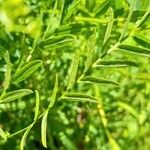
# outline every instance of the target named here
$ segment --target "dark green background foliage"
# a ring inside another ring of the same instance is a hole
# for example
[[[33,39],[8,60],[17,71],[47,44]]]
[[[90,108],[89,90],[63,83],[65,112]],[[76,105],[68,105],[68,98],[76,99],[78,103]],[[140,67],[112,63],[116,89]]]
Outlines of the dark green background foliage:
[[[23,0],[1,0],[0,3],[0,100],[0,150],[17,150],[15,149],[37,150],[47,149],[52,150],[139,150],[150,150],[150,56],[150,0]]]

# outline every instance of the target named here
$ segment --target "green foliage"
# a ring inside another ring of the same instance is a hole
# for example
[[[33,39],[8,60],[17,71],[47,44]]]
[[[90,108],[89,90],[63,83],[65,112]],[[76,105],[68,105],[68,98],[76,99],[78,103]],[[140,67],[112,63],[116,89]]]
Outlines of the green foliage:
[[[12,82],[13,82],[17,83],[22,81],[23,80],[24,80],[31,75],[34,71],[38,69],[38,68],[42,63],[42,61],[38,60],[34,60],[36,61],[33,61],[20,68],[18,68],[18,70],[14,73],[16,74],[12,75]]]
[[[150,150],[150,121],[149,117],[150,113],[150,31],[150,0],[57,0],[0,0],[0,119],[0,150],[8,149],[33,150],[39,149],[62,150],[107,150]]]
[[[41,130],[41,134],[42,142],[43,146],[47,148],[47,139],[46,138],[47,134],[46,136],[47,128],[47,122],[48,112],[47,110],[44,114],[43,119],[42,117]]]
[[[17,90],[10,92],[7,93],[2,95],[0,98],[0,103],[7,103],[20,98],[27,95],[32,93],[32,91],[28,89],[19,89],[21,90]]]
[[[7,137],[4,131],[0,128],[0,135],[2,138],[2,139],[6,141],[7,139]]]

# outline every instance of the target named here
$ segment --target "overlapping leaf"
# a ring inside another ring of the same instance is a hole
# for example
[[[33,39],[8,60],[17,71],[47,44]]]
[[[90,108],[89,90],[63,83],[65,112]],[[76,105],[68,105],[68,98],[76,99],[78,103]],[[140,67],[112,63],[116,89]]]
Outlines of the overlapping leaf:
[[[71,34],[69,33],[75,34],[79,33],[82,29],[90,29],[90,28],[95,26],[96,25],[91,25],[83,23],[71,23],[63,25],[62,25],[54,32],[59,35],[60,34]]]
[[[71,66],[69,77],[69,81],[67,89],[68,89],[68,90],[72,88],[75,83],[76,78],[78,69],[79,61],[79,55],[77,51],[73,59]]]
[[[7,137],[4,131],[0,128],[0,135],[5,142],[7,139]]]
[[[7,103],[15,100],[23,97],[32,93],[33,93],[32,90],[26,89],[20,89],[22,90],[18,90],[4,94],[0,99],[0,103]]]
[[[65,19],[64,17],[64,22],[66,22],[69,18],[70,20],[70,18],[75,11],[76,11],[78,6],[80,2],[80,0],[74,0],[69,7],[66,14]]]
[[[105,45],[109,38],[110,37],[113,25],[114,17],[113,10],[110,6],[109,10],[110,16],[109,15],[109,20],[105,34],[103,42],[103,45]]]
[[[127,31],[128,26],[130,22],[132,16],[135,9],[136,4],[137,0],[131,0],[130,3],[130,8],[128,16],[124,26],[123,30],[119,39],[120,42],[124,37]]]
[[[26,79],[27,78],[34,72],[42,65],[42,61],[40,60],[36,60],[29,62],[29,63],[17,70],[17,71],[12,77],[12,81],[16,83],[20,82]]]
[[[48,107],[50,110],[51,106],[52,108],[55,103],[58,90],[58,75],[56,75],[55,83],[53,91],[51,98],[50,103]]]
[[[135,41],[136,42],[140,45],[144,47],[148,47],[146,48],[150,49],[150,39],[140,34],[135,34],[134,33],[133,38]]]
[[[53,36],[52,36],[48,38],[41,41],[39,45],[41,46],[41,49],[45,48],[43,49],[47,50],[51,50],[65,47],[69,47],[70,45],[70,47],[75,44],[75,37],[73,35],[69,34],[63,34],[65,35]],[[66,28],[65,26],[64,28]]]

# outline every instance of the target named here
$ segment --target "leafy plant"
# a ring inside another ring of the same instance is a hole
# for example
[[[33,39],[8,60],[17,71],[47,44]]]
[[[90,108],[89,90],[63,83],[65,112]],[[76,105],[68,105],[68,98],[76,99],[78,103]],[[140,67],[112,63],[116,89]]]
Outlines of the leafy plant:
[[[48,1],[44,0],[3,0],[0,3],[0,92],[0,115],[1,119],[0,126],[0,149],[33,149],[65,149],[72,150],[81,149],[98,150],[103,149],[122,150],[131,149],[147,150],[150,148],[149,137],[150,129],[149,125],[150,103],[150,80],[149,76],[150,60],[150,43],[149,26],[150,4],[149,0],[130,0],[126,1],[122,0],[55,0]]]

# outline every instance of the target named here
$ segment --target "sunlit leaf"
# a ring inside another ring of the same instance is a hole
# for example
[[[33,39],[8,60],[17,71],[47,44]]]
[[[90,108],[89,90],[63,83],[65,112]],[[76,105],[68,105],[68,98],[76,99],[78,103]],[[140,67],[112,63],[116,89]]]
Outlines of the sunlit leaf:
[[[38,118],[39,110],[40,103],[39,94],[37,90],[35,90],[36,96],[36,102],[35,113],[34,120],[36,120]]]
[[[108,21],[106,19],[102,19],[90,17],[86,17],[76,16],[75,19],[77,22],[87,22],[91,24],[107,24]]]
[[[138,65],[136,62],[128,60],[109,60],[111,61],[107,60],[101,60],[97,62],[93,67],[98,68],[114,68],[125,67],[132,66],[137,67]]]
[[[57,28],[60,24],[60,19],[58,19],[57,15],[59,14],[56,14],[57,9],[58,5],[58,0],[56,0],[53,7],[52,12],[49,19],[48,25],[44,33],[43,38],[44,39],[48,36],[50,35],[48,34],[52,35],[50,34],[54,34],[53,33]]]
[[[72,101],[79,102],[87,102],[94,103],[98,103],[98,101],[92,99],[84,98],[70,97],[64,97],[66,96],[60,98],[63,100],[64,100],[72,102]]]
[[[136,46],[126,45],[124,44],[123,46],[123,44],[117,47],[120,48],[117,50],[119,50],[131,53],[135,53],[136,54],[145,56],[150,57],[150,50],[145,48]]]
[[[150,39],[140,34],[135,34],[134,33],[133,38],[135,41],[136,42],[140,45],[144,47],[146,47],[150,49]]]
[[[144,25],[144,23],[148,20],[150,13],[150,1],[146,3],[148,4],[145,6],[147,6],[147,10],[143,16],[140,20],[137,20],[136,24],[136,28],[138,28]],[[145,0],[145,1],[146,1],[147,0]]]
[[[7,50],[4,56],[6,63],[7,66],[6,67],[5,77],[4,86],[4,91],[6,91],[8,89],[10,81],[11,75],[11,64],[8,51]]]
[[[122,32],[120,37],[119,40],[120,41],[123,39],[127,31],[128,26],[130,22],[133,12],[134,12],[137,0],[131,0],[130,5],[129,13],[126,21]]]
[[[24,149],[26,142],[27,137],[30,131],[33,126],[33,124],[31,124],[26,130],[23,135],[21,141],[20,146],[20,150],[24,150]]]
[[[55,104],[57,92],[58,92],[58,75],[56,75],[54,88],[53,91],[50,101],[50,103],[48,107],[49,108],[53,107],[54,103]]]
[[[67,11],[65,18],[64,17],[64,22],[66,22],[69,18],[70,20],[70,18],[75,11],[76,11],[78,6],[80,2],[80,0],[73,0]]]
[[[66,93],[65,95],[61,97],[62,100],[66,100],[73,101],[71,100],[76,101],[87,102],[85,101],[90,102],[96,103],[95,102],[97,103],[98,101],[99,100],[94,97],[83,93]]]
[[[4,131],[0,128],[0,135],[5,142],[7,139],[7,137]]]
[[[109,141],[111,145],[112,150],[120,150],[120,147],[116,141],[108,131],[107,134]]]
[[[115,0],[115,8],[118,9],[122,9],[123,7],[123,1],[121,0]]]
[[[69,81],[67,89],[69,90],[70,88],[71,90],[75,82],[77,74],[79,62],[79,55],[77,51],[72,61],[70,72],[69,77]]]
[[[110,1],[106,0],[108,1],[104,1],[100,6],[100,8],[99,6],[97,10],[96,8],[95,15],[93,16],[98,17],[100,15],[101,15],[106,12],[110,5]]]
[[[75,34],[79,33],[82,29],[88,29],[94,26],[95,25],[91,25],[82,23],[71,23],[63,25],[62,25],[54,32],[57,34],[69,34],[70,33]]]
[[[65,35],[56,36],[48,38],[40,42],[42,43],[40,43],[41,47],[42,47],[46,50],[51,50],[64,47],[70,47],[68,46],[72,47],[70,46],[75,45],[75,38],[74,36],[69,34],[65,34]]]
[[[118,102],[118,104],[117,102],[118,106],[124,109],[134,116],[137,117],[138,117],[138,113],[134,108],[127,104],[122,102]]]
[[[42,61],[40,60],[36,60],[32,61],[27,64],[21,68],[17,70],[17,71],[12,77],[12,81],[16,83],[20,82],[24,80],[28,77],[39,68],[39,66],[43,65],[42,64]]]
[[[92,49],[88,50],[87,59],[86,59],[84,72],[86,72],[91,66],[93,62],[94,51],[95,50]]]
[[[65,147],[66,150],[77,150],[77,149],[75,145],[69,138],[70,137],[68,137],[62,132],[61,131],[59,135],[60,139]]]
[[[90,1],[92,0],[86,0],[85,3],[86,1],[85,5],[87,8],[88,9],[92,12],[94,8],[95,4],[95,0]]]
[[[79,80],[84,82],[87,83],[94,83],[105,84],[109,84],[117,86],[121,86],[119,84],[113,81],[101,78],[90,76],[87,76],[83,77]]]
[[[20,89],[22,90],[18,90],[4,94],[0,99],[0,103],[5,103],[10,102],[23,97],[32,93],[33,93],[31,90],[27,89]]]
[[[48,114],[48,110],[46,110],[42,119],[41,128],[41,134],[42,144],[46,149],[47,147],[47,142],[46,138],[47,134],[47,120]]]
[[[109,15],[109,20],[105,34],[103,42],[103,45],[105,45],[111,34],[111,32],[112,30],[114,17],[113,10],[110,6],[109,11],[110,17]]]

